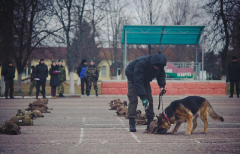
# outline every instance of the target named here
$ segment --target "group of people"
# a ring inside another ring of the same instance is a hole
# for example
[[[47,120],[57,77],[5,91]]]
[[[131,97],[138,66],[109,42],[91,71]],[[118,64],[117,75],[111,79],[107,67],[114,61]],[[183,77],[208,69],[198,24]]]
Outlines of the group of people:
[[[52,61],[51,67],[48,71],[48,66],[44,63],[44,59],[40,59],[39,63],[36,67],[32,66],[31,67],[31,74],[30,79],[31,83],[29,91],[29,95],[33,94],[32,93],[33,88],[36,87],[36,98],[37,100],[40,92],[45,99],[46,97],[46,93],[45,88],[46,84],[46,80],[49,74],[51,76],[50,78],[51,94],[52,98],[56,98],[56,91],[58,87],[58,91],[59,97],[64,97],[64,84],[66,80],[66,72],[65,68],[62,64],[64,60],[58,60],[58,64],[57,65],[56,61]],[[98,90],[97,83],[99,75],[99,70],[94,64],[94,60],[90,59],[89,61],[89,65],[88,67],[87,62],[84,58],[77,69],[77,73],[81,80],[81,92],[83,96],[84,94],[84,85],[86,85],[86,95],[89,96],[90,94],[91,89],[92,85],[93,84],[96,95],[97,97],[98,95]],[[10,98],[14,100],[13,93],[14,89],[15,67],[14,67],[12,62],[9,62],[8,66],[7,67],[2,69],[2,75],[4,76],[5,84],[5,98],[8,99],[8,92],[10,88]]]
[[[39,92],[42,94],[43,98],[46,98],[45,92],[46,80],[47,76],[48,78],[48,74],[51,76],[50,81],[51,90],[51,94],[52,98],[56,98],[56,88],[58,87],[59,98],[60,97],[64,97],[63,92],[64,94],[64,83],[66,80],[66,74],[65,67],[62,65],[63,61],[64,60],[58,60],[58,66],[55,61],[52,61],[51,67],[48,72],[48,68],[47,66],[44,62],[44,59],[40,59],[40,61],[38,65],[36,67],[32,66],[31,67],[32,71],[31,76],[31,82],[29,94],[31,95],[32,91],[33,88],[36,87],[36,99],[38,99],[39,93]],[[43,89],[41,90],[40,91],[40,86]]]
[[[98,96],[98,90],[97,83],[99,75],[99,70],[94,64],[94,60],[90,59],[89,61],[89,65],[87,67],[87,62],[84,58],[80,64],[77,69],[77,73],[81,80],[81,94],[84,95],[84,86],[86,86],[86,95],[89,96],[90,94],[91,89],[92,85],[93,84],[96,96]]]

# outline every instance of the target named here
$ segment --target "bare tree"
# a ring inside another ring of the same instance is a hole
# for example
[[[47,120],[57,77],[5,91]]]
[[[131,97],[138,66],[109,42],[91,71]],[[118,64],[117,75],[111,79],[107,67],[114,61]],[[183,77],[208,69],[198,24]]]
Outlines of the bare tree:
[[[191,2],[193,1],[187,0],[170,0],[169,3],[168,12],[168,16],[170,20],[168,21],[170,24],[177,25],[196,25],[199,21],[200,17],[199,13],[200,9],[198,6],[199,5]],[[189,61],[189,59],[186,59],[186,52],[188,52],[188,56],[193,58],[191,59],[194,60],[194,48],[189,48],[188,46],[184,45],[175,45],[175,53],[177,58],[176,60],[177,62],[184,61]],[[193,50],[188,50],[191,49]]]
[[[105,21],[106,21],[104,25],[107,28],[103,30],[107,33],[105,35],[107,39],[106,42],[107,45],[109,50],[113,50],[111,51],[105,51],[104,49],[104,54],[106,58],[107,62],[111,69],[111,76],[116,76],[118,67],[121,67],[122,63],[122,58],[119,59],[119,55],[120,53],[119,49],[121,48],[121,33],[123,25],[127,21],[127,17],[125,15],[125,11],[127,4],[125,1],[121,0],[109,0],[107,4],[107,10],[105,13],[106,18]],[[101,39],[99,38],[102,48],[103,47],[105,42]],[[109,59],[108,57],[110,56],[106,56],[107,52],[109,53],[111,58]]]
[[[136,11],[136,16],[133,18],[135,19],[137,24],[146,25],[156,25],[162,23],[163,21],[162,16],[163,18],[163,6],[164,0],[133,0],[132,4],[132,8],[133,6],[135,13]],[[149,55],[152,54],[152,49],[154,52],[156,46],[154,45],[148,45],[148,53]],[[142,50],[143,49],[139,46],[136,47],[140,50]]]
[[[65,39],[66,42],[63,43],[67,46],[67,52],[68,62],[67,60],[68,67],[70,74],[69,76],[70,80],[70,87],[69,92],[70,94],[74,94],[75,93],[74,84],[74,67],[75,51],[72,51],[71,48],[71,42],[73,35],[74,31],[73,28],[75,27],[74,24],[77,24],[81,31],[81,28],[83,17],[85,2],[85,0],[80,1],[68,0],[56,0],[54,1],[56,2],[51,4],[53,8],[54,15],[56,16],[57,20],[61,25],[61,26],[63,29],[63,35]],[[77,18],[74,17],[77,16]]]
[[[16,0],[12,1],[12,6],[8,9],[11,9],[11,18],[6,19],[6,24],[3,26],[8,26],[7,30],[11,29],[10,36],[5,38],[10,41],[6,50],[11,53],[15,61],[16,66],[18,73],[17,92],[21,92],[21,79],[22,73],[33,50],[37,47],[42,45],[44,40],[49,36],[54,34],[58,29],[53,30],[53,29],[49,30],[50,13],[48,10],[48,6],[50,1],[46,0],[22,0],[20,1]],[[7,4],[5,0],[1,0],[1,4]]]
[[[210,25],[208,29],[207,30],[207,35],[206,33],[207,38],[211,40],[211,42],[212,48],[209,50],[215,51],[219,51],[220,55],[221,55],[222,75],[226,75],[226,63],[227,55],[229,51],[229,47],[231,46],[231,40],[233,35],[231,35],[231,29],[233,29],[233,23],[231,19],[236,18],[237,13],[236,12],[234,13],[233,11],[236,11],[236,8],[239,8],[240,2],[239,0],[209,0],[207,4],[203,6],[203,9],[205,9],[209,18],[208,23],[206,24]]]

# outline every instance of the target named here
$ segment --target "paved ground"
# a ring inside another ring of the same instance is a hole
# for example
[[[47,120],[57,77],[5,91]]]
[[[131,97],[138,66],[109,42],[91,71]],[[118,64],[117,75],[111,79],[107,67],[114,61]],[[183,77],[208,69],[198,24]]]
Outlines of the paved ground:
[[[107,153],[111,154],[116,153],[132,154],[149,153],[169,153],[173,154],[204,153],[240,153],[240,99],[234,98],[232,99],[222,96],[207,97],[216,112],[220,115],[224,117],[225,122],[219,122],[209,119],[208,134],[200,134],[203,130],[203,125],[202,121],[198,120],[198,126],[194,134],[187,136],[183,135],[186,131],[186,124],[182,125],[177,133],[173,135],[162,135],[144,134],[143,132],[146,126],[137,126],[137,133],[130,133],[128,130],[128,121],[122,117],[117,117],[115,111],[109,109],[108,103],[115,98],[119,98],[123,101],[128,99],[124,97],[107,96],[109,97],[72,98],[56,99],[50,99],[48,106],[54,109],[49,113],[44,113],[45,117],[34,120],[34,126],[21,126],[22,134],[15,136],[0,134],[0,153],[63,153],[94,153],[103,154]],[[20,99],[10,100],[0,99],[0,125],[17,113],[17,109],[25,109],[28,104],[34,101],[34,99]],[[167,96],[163,98],[165,108],[171,101],[184,97],[182,96]],[[154,97],[155,114],[161,113],[157,109],[158,97]],[[142,105],[138,108],[142,110]]]

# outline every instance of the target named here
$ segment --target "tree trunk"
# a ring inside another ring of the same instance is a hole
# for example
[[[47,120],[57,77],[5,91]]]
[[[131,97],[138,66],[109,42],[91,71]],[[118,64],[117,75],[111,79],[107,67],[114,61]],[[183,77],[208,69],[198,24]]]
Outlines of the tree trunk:
[[[4,76],[1,76],[1,95],[4,95],[5,89],[5,85]]]
[[[74,81],[74,66],[73,64],[71,70],[70,68],[69,77],[69,85],[70,83],[69,88],[69,94],[75,94]]]
[[[22,72],[18,72],[17,85],[17,91],[18,93],[22,92],[22,83],[21,82]]]

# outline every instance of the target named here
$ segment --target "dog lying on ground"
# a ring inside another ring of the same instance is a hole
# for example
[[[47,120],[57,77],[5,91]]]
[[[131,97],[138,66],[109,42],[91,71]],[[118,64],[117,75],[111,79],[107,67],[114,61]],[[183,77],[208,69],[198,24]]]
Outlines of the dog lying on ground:
[[[193,132],[197,126],[197,119],[200,115],[201,120],[204,122],[204,128],[203,133],[207,133],[208,122],[207,117],[208,115],[214,119],[215,120],[224,121],[223,117],[218,115],[213,109],[209,102],[204,98],[197,96],[190,96],[183,99],[174,101],[165,109],[165,112],[156,117],[158,118],[157,124],[153,120],[152,126],[156,128],[157,126],[157,129],[152,128],[152,133],[164,134],[170,129],[171,125],[172,124],[176,124],[174,129],[173,129],[171,133],[175,133],[183,122],[187,122],[187,132],[184,134],[188,135],[192,133],[194,133]]]

